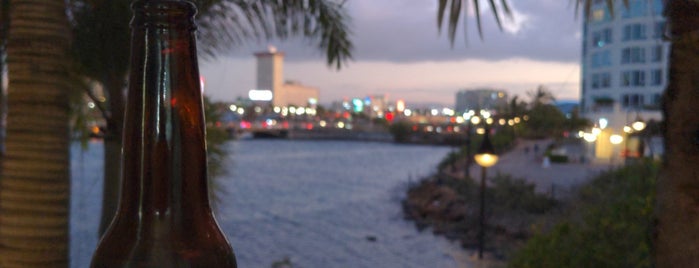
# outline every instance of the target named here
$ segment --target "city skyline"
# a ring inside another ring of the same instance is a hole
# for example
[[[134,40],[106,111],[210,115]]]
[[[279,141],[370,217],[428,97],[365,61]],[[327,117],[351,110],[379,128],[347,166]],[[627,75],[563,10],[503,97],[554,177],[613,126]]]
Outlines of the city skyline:
[[[200,62],[201,72],[206,81],[206,94],[216,100],[231,101],[238,97],[247,97],[247,91],[255,87],[255,61],[253,53],[264,50],[272,44],[287,55],[284,68],[285,80],[295,80],[320,89],[320,103],[324,104],[335,100],[379,94],[387,94],[390,100],[403,99],[408,103],[438,103],[453,106],[456,92],[466,88],[490,87],[506,89],[512,96],[526,97],[526,91],[535,89],[539,85],[547,86],[559,99],[578,99],[580,83],[581,18],[576,19],[573,6],[553,0],[527,0],[511,4],[515,19],[504,18],[504,30],[499,31],[489,10],[481,10],[485,40],[480,41],[473,16],[468,21],[468,41],[459,35],[452,48],[445,36],[438,34],[436,23],[436,2],[391,0],[379,2],[363,0],[347,1],[349,14],[352,18],[352,39],[355,43],[354,60],[338,71],[326,66],[324,55],[303,40],[251,44],[215,58],[204,59]]]

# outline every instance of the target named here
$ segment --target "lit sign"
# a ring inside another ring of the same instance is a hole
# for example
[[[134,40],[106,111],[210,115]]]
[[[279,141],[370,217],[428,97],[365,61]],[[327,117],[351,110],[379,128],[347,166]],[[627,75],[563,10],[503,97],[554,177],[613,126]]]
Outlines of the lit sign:
[[[273,98],[273,94],[271,90],[250,90],[249,92],[249,96],[250,100],[257,101],[271,101]]]

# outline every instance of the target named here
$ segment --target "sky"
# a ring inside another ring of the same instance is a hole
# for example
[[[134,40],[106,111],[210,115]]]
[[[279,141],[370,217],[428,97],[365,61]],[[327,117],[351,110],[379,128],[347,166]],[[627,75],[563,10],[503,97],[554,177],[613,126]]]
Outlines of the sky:
[[[370,95],[387,95],[390,100],[404,99],[408,105],[419,103],[436,103],[453,106],[456,92],[463,89],[488,87],[507,90],[512,95],[526,97],[526,92],[542,85],[550,89],[559,100],[574,100],[579,98],[581,37],[581,17],[576,17],[573,1],[555,0],[526,0],[508,1],[513,12],[513,19],[503,18],[503,31],[499,30],[490,10],[483,0],[480,11],[483,30],[483,40],[479,38],[472,8],[467,22],[466,37],[462,25],[457,30],[457,37],[452,47],[445,33],[439,34],[436,21],[437,0],[348,0],[345,4],[350,18],[351,39],[354,43],[353,60],[339,70],[326,65],[324,55],[309,42],[300,39],[281,42],[273,40],[262,43],[249,44],[213,58],[200,59],[200,71],[205,79],[205,94],[218,101],[234,101],[238,96],[246,97],[248,90],[255,88],[256,64],[253,53],[267,49],[270,45],[285,53],[284,79],[297,81],[320,90],[320,104],[327,104],[333,101]]]

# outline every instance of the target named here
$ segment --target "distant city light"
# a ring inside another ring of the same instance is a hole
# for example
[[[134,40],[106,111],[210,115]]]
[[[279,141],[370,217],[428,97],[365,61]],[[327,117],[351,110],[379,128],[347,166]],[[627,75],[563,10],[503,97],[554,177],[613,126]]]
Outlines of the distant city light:
[[[354,112],[359,113],[363,112],[364,108],[364,104],[362,100],[357,98],[356,98],[352,100],[352,103],[354,107]]]
[[[258,106],[256,106],[255,108],[254,106],[254,110],[256,113],[260,113],[262,112],[262,108]]]
[[[327,126],[327,122],[325,120],[321,120],[320,122],[319,120],[319,124],[321,127],[325,127]]]
[[[345,123],[341,121],[339,123],[338,121],[336,125],[337,127],[338,128],[343,128],[345,127]]]
[[[237,111],[237,107],[238,108],[235,104],[231,104],[229,107],[230,111],[234,112]]]
[[[449,108],[443,108],[442,110],[442,114],[446,116],[453,116],[454,114],[454,110],[453,110]]]
[[[436,109],[431,109],[430,115],[431,114],[433,116],[437,116],[439,113],[440,112]]]
[[[241,115],[243,115],[245,112],[243,108],[241,107],[240,106],[237,110],[237,113]]]
[[[275,113],[279,113],[281,112],[281,108],[277,106],[276,105],[273,109],[273,110]]]
[[[408,109],[405,109],[403,112],[405,116],[409,116],[408,117],[412,115],[412,110]]]
[[[502,118],[501,119],[500,118],[498,122],[499,124],[500,125],[505,125],[506,124],[506,120]]]
[[[486,119],[486,124],[490,125],[493,124],[493,120],[494,122],[493,118],[489,118],[491,117],[487,118]]]
[[[476,133],[480,135],[486,134],[485,133],[485,129],[483,128],[477,128]]]
[[[480,117],[476,116],[472,116],[470,120],[472,124],[477,125],[481,122],[481,121]]]
[[[399,99],[398,101],[397,99],[396,106],[396,110],[401,113],[404,112],[405,108],[405,101],[401,99]]]
[[[522,120],[518,117],[516,117],[513,119],[515,124],[519,124],[521,121]]]
[[[96,106],[94,102],[88,102],[87,105],[90,109],[94,109]]]
[[[605,118],[601,118],[598,120],[599,126],[601,129],[605,129],[606,128],[608,124],[608,120]]]

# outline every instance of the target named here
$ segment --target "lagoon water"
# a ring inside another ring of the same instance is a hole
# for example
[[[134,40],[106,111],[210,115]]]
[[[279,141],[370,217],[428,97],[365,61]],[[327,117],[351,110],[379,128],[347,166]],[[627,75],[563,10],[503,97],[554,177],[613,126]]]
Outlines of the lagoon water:
[[[245,140],[227,142],[226,149],[231,153],[225,163],[229,173],[214,179],[215,194],[214,203],[217,220],[229,239],[236,253],[239,267],[270,267],[275,262],[286,258],[296,267],[459,267],[467,257],[456,245],[441,237],[433,236],[429,231],[418,232],[412,223],[403,219],[400,203],[409,182],[430,173],[450,149],[446,147],[419,146],[382,143],[333,141]],[[92,142],[84,151],[77,145],[72,149],[73,177],[71,217],[71,267],[87,267],[91,253],[97,242],[96,236],[101,196],[101,169],[102,143]]]

